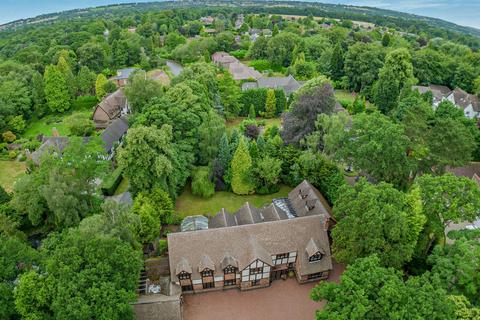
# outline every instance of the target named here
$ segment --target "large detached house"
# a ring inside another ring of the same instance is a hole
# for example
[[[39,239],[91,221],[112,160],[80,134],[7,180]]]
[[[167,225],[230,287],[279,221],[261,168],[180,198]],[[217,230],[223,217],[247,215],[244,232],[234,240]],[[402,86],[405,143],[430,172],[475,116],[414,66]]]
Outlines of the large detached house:
[[[228,70],[232,76],[234,80],[246,80],[253,79],[255,80],[261,78],[262,74],[253,68],[246,65],[241,62],[236,58],[225,52],[217,52],[212,55],[212,62],[219,67],[223,68]]]
[[[437,85],[430,85],[428,86],[413,86],[412,89],[418,91],[423,94],[427,92],[431,92],[433,97],[433,107],[435,110],[442,101],[447,100],[451,102],[463,111],[465,116],[471,119],[480,117],[480,102],[477,96],[470,94],[459,88],[452,90],[445,86]]]
[[[284,90],[285,94],[288,95],[292,93],[301,87],[303,85],[298,81],[291,75],[284,77],[263,77],[259,78],[256,82],[246,82],[242,84],[242,91],[259,88],[280,89]]]
[[[93,120],[95,123],[97,129],[103,129],[108,127],[114,120],[119,118],[123,115],[129,114],[129,108],[127,99],[122,89],[118,89],[118,90],[110,94],[103,99],[96,107],[93,114]]]
[[[332,268],[332,263],[328,230],[332,226],[331,209],[327,202],[317,189],[308,182],[304,181],[289,193],[288,198],[275,199],[271,204],[261,209],[256,208],[248,203],[233,214],[223,209],[209,220],[196,216],[188,221],[182,231],[168,234],[169,262],[171,281],[180,286],[183,292],[200,292],[232,288],[246,290],[269,286],[271,282],[285,276],[292,270],[300,283],[327,279]]]

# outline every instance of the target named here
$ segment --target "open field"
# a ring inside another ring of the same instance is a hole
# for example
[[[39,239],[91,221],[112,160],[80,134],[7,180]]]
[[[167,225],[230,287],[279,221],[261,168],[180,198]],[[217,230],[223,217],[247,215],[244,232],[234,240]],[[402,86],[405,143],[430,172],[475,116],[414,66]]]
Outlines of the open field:
[[[0,161],[0,184],[7,192],[11,192],[13,190],[13,186],[15,182],[21,175],[25,173],[26,166],[25,162],[9,161]]]
[[[203,198],[192,194],[189,186],[185,188],[184,192],[177,198],[175,208],[177,213],[183,216],[202,214],[203,215],[212,215],[218,212],[222,208],[224,208],[231,212],[235,212],[237,210],[247,201],[257,207],[261,207],[271,202],[275,198],[286,197],[292,189],[289,186],[281,185],[279,192],[268,195],[247,195],[245,196],[237,195],[231,192],[223,191],[216,192],[211,198]]]

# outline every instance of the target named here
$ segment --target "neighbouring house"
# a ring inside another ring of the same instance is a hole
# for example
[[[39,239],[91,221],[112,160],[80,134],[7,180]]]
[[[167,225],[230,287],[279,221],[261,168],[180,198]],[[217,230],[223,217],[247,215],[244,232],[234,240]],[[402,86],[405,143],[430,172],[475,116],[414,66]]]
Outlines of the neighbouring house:
[[[468,165],[462,167],[452,168],[447,168],[447,171],[457,176],[466,177],[471,179],[477,183],[480,188],[480,162],[473,162]],[[448,233],[453,230],[480,229],[480,215],[476,220],[472,221],[465,221],[456,223],[454,222],[449,222],[445,229],[446,243],[452,243],[455,241],[448,237]]]
[[[30,159],[37,165],[39,165],[41,160],[43,156],[46,152],[53,153],[61,154],[67,146],[69,142],[69,138],[65,136],[54,136],[50,137],[42,137],[42,144],[38,148],[38,149],[30,154]]]
[[[302,84],[295,79],[292,75],[285,77],[263,77],[259,78],[256,82],[246,82],[242,84],[242,91],[250,89],[260,88],[279,89],[283,89],[286,95],[288,95],[300,88]]]
[[[150,72],[149,72],[148,76],[149,78],[158,82],[165,86],[168,86],[170,83],[170,77],[162,70],[154,70]]]
[[[127,117],[123,116],[112,121],[107,127],[101,134],[101,140],[103,141],[103,145],[105,150],[108,155],[108,160],[112,159],[115,153],[115,149],[123,142],[123,139],[127,132],[129,127]]]
[[[331,208],[320,192],[307,181],[304,181],[289,193],[288,198],[274,199],[270,205],[259,209],[247,203],[236,212],[232,214],[223,209],[207,221],[198,217],[189,219],[187,228],[182,232],[168,233],[169,265],[172,284],[179,285],[184,293],[193,293],[234,288],[246,290],[269,286],[273,281],[294,273],[299,283],[327,279],[332,268],[332,262],[328,232],[335,222],[331,216]],[[200,228],[196,229],[196,223]]]
[[[126,69],[121,69],[117,70],[117,75],[113,77],[112,77],[109,79],[118,85],[116,86],[122,87],[126,85],[131,74],[140,69],[134,68],[124,68]]]
[[[107,127],[111,122],[120,117],[129,113],[129,108],[127,99],[122,89],[118,89],[118,90],[111,94],[105,97],[96,107],[92,117],[97,129],[103,129]]]
[[[258,79],[263,75],[253,68],[246,65],[242,63],[236,58],[225,52],[217,52],[212,55],[212,62],[219,67],[223,68],[228,70],[232,76],[234,80],[241,80]]]
[[[239,14],[237,17],[237,18],[235,22],[235,29],[237,29],[237,30],[241,28],[244,23],[244,16],[243,14]]]
[[[210,25],[214,23],[215,19],[215,18],[211,16],[206,16],[208,17],[201,17],[200,20],[204,25]]]
[[[217,30],[213,28],[205,28],[203,31],[204,33],[212,35],[212,34],[216,34],[217,32]]]
[[[431,92],[433,97],[433,107],[435,110],[442,101],[447,100],[451,102],[459,108],[464,112],[465,116],[471,119],[479,117],[480,111],[480,103],[478,97],[475,95],[469,94],[463,90],[459,88],[452,90],[445,86],[439,85],[431,85],[427,86],[413,86],[412,89],[418,91],[423,94],[427,92]]]

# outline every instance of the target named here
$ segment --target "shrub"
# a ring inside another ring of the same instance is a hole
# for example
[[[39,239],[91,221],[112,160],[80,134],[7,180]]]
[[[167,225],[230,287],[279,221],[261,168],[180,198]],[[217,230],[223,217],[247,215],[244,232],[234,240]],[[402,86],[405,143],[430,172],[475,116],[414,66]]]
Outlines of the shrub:
[[[232,51],[230,53],[231,55],[238,59],[244,59],[247,53],[247,50],[246,50],[240,49],[242,50],[238,50]]]
[[[256,114],[261,114],[265,112],[265,108],[268,90],[265,88],[258,88],[256,89],[251,89],[243,91],[240,98],[240,102],[243,106],[240,112],[240,116],[244,116],[245,117],[249,115],[250,108],[253,104]],[[274,90],[275,96],[276,106],[276,110],[275,114],[278,115],[282,113],[286,109],[287,101],[284,91],[279,89]]]
[[[8,152],[8,158],[13,160],[14,159],[17,157],[18,153],[17,151],[13,150],[12,150]]]
[[[106,196],[112,196],[115,192],[119,185],[122,179],[122,175],[123,169],[119,167],[118,167],[109,175],[105,178],[101,185],[101,189],[102,193]]]
[[[193,171],[192,182],[192,194],[207,198],[212,196],[215,192],[215,187],[213,183],[210,178],[210,171],[209,167],[198,167]]]
[[[157,249],[158,253],[159,256],[163,255],[167,252],[168,248],[168,243],[166,239],[161,239],[159,240],[158,241],[158,245]]]
[[[95,130],[95,125],[88,115],[81,113],[74,113],[65,119],[66,125],[72,135],[79,136],[88,136],[92,134]]]
[[[22,148],[25,149],[27,149],[32,152],[33,151],[37,149],[41,144],[41,142],[37,140],[33,140],[31,141],[27,141],[22,144]]]
[[[2,136],[3,140],[8,143],[14,142],[16,139],[16,137],[14,133],[10,131],[7,131],[2,134]]]

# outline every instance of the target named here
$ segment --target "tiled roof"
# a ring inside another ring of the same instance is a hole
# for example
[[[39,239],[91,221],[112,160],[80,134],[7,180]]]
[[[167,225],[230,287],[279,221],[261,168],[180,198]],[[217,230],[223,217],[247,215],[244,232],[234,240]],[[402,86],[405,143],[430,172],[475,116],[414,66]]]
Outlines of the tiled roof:
[[[104,149],[108,152],[112,149],[113,145],[120,142],[123,135],[125,135],[128,130],[128,121],[125,117],[121,117],[116,119],[102,132],[101,137],[104,145]]]
[[[43,137],[42,142],[40,146],[36,151],[31,154],[31,158],[34,163],[38,165],[40,162],[42,157],[45,152],[57,152],[61,153],[67,146],[69,142],[69,138],[65,136],[58,137]]]
[[[127,101],[126,97],[124,94],[122,89],[118,89],[118,90],[104,98],[97,106],[96,108],[102,110],[106,113],[110,120],[112,120],[119,117],[122,109],[126,107]],[[96,112],[94,112],[93,119],[94,121],[99,120],[96,117]]]
[[[113,80],[117,80],[128,79],[131,74],[140,69],[134,68],[124,68],[126,69],[121,69],[117,70],[117,75],[111,78]]]

